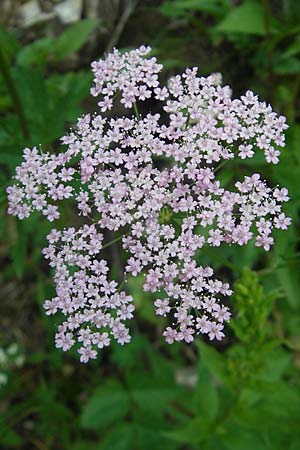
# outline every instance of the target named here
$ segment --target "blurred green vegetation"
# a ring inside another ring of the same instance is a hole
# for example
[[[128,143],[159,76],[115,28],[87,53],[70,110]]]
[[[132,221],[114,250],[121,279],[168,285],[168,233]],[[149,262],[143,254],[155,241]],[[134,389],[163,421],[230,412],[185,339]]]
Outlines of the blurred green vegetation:
[[[236,96],[247,89],[252,89],[288,118],[287,146],[282,152],[281,163],[273,168],[268,167],[258,158],[247,163],[250,170],[259,170],[270,182],[288,187],[292,199],[286,208],[294,223],[287,232],[277,232],[275,249],[268,255],[253,246],[213,249],[203,255],[203,262],[212,263],[220,275],[234,282],[234,294],[231,304],[234,314],[225,340],[216,347],[202,341],[190,346],[182,344],[167,346],[161,337],[161,322],[155,320],[150,297],[143,292],[137,279],[127,287],[135,294],[137,311],[133,342],[123,348],[116,345],[102,353],[101,359],[85,365],[53,348],[54,320],[45,316],[42,309],[43,300],[52,293],[50,273],[40,254],[47,231],[52,227],[36,215],[21,223],[4,214],[7,208],[5,190],[16,165],[20,162],[23,147],[39,144],[49,151],[58,149],[58,139],[83,111],[91,108],[88,98],[91,75],[85,64],[68,70],[68,58],[75,54],[83,54],[87,40],[97,27],[97,20],[85,19],[68,27],[57,37],[42,36],[23,46],[21,31],[0,29],[1,67],[0,94],[1,234],[0,255],[1,259],[0,412],[0,449],[77,450],[249,450],[300,450],[300,303],[299,246],[300,115],[299,110],[300,68],[300,2],[296,0],[174,0],[170,1],[140,2],[125,27],[117,47],[126,48],[146,43],[166,66],[166,77],[187,66],[199,66],[202,75],[220,71]],[[70,224],[73,212],[66,209],[61,220]],[[91,58],[99,58],[107,43],[100,41],[98,54],[91,54]],[[223,175],[229,182],[235,174],[226,169]]]

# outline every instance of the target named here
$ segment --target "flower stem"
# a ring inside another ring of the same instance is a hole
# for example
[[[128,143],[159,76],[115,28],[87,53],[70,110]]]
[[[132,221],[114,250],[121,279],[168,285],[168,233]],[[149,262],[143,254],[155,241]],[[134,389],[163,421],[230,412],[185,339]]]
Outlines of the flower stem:
[[[106,248],[114,244],[115,243],[119,242],[123,237],[123,236],[124,235],[120,236],[111,241],[110,241],[103,246],[102,249]]]
[[[140,120],[140,116],[136,102],[135,101],[133,105],[135,113],[135,114],[138,120]]]

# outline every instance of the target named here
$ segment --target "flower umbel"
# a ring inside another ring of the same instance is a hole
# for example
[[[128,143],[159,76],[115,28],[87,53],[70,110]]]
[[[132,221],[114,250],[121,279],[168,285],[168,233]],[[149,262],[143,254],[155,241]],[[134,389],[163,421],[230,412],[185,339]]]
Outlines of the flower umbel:
[[[287,229],[291,221],[282,210],[282,203],[289,200],[287,189],[272,188],[256,173],[244,175],[236,174],[238,179],[233,186],[223,186],[219,178],[224,162],[235,159],[241,163],[262,151],[267,163],[278,164],[279,148],[284,146],[285,118],[273,112],[271,106],[261,101],[250,91],[238,99],[232,99],[230,87],[221,87],[221,78],[217,73],[205,78],[198,76],[196,67],[170,79],[167,88],[159,85],[158,74],[163,67],[153,57],[149,57],[150,48],[143,46],[122,55],[116,50],[105,59],[92,63],[94,82],[91,93],[99,98],[100,113],[80,117],[75,130],[61,139],[67,150],[57,154],[43,153],[36,148],[24,150],[24,160],[16,170],[15,184],[7,189],[9,200],[9,213],[23,220],[37,209],[51,222],[59,218],[59,202],[66,199],[77,204],[78,212],[87,222],[80,228],[53,229],[47,238],[49,245],[42,251],[55,271],[56,297],[45,301],[46,314],[62,313],[65,317],[56,334],[56,346],[66,351],[76,344],[82,363],[97,357],[97,350],[109,345],[112,338],[122,345],[131,341],[125,322],[133,317],[133,299],[113,280],[109,280],[109,266],[103,255],[105,231],[123,233],[122,246],[128,255],[125,273],[134,277],[141,273],[145,275],[144,290],[158,294],[154,304],[157,315],[170,317],[170,323],[163,334],[168,343],[179,341],[192,342],[198,334],[207,334],[210,340],[223,338],[224,323],[230,319],[230,312],[221,300],[232,293],[229,284],[215,278],[213,268],[198,264],[203,246],[244,245],[251,240],[268,251],[274,242],[272,228]],[[136,103],[151,98],[161,105],[161,113],[139,115]],[[107,118],[102,113],[113,108],[118,101],[130,111],[127,116]]]

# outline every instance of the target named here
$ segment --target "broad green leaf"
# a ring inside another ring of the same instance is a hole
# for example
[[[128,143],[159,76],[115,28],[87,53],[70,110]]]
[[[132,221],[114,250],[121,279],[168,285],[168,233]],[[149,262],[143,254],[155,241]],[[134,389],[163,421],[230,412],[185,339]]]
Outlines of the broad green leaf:
[[[269,447],[264,444],[263,440],[263,436],[258,433],[255,433],[247,428],[246,423],[244,427],[240,424],[232,420],[224,426],[221,431],[222,441],[224,443],[227,450],[270,450]]]
[[[172,450],[176,450],[177,446],[174,442],[168,441],[162,434],[159,429],[154,427],[152,422],[152,418],[150,416],[146,424],[142,424],[133,420],[133,421],[117,425],[109,432],[104,437],[98,450]]]
[[[51,115],[52,119],[51,126],[53,130],[56,130],[57,137],[63,133],[66,122],[73,124],[82,113],[81,105],[81,101],[89,95],[89,91],[92,79],[91,73],[82,71],[75,73],[70,72],[63,75],[56,75],[49,78],[46,83],[50,102]]]
[[[299,450],[300,434],[300,432],[290,437],[289,443],[288,450]]]
[[[167,16],[174,17],[186,14],[188,12],[202,12],[216,16],[222,16],[226,11],[226,1],[222,0],[181,0],[177,1],[172,1],[164,2],[160,7],[161,13]]]
[[[99,444],[89,440],[82,440],[78,441],[72,442],[71,448],[73,449],[71,450],[102,450],[103,447],[102,447],[100,443]]]
[[[83,428],[97,429],[109,426],[121,419],[127,414],[129,405],[129,399],[128,394],[122,385],[118,382],[114,380],[111,380],[93,392],[83,409],[80,421]]]
[[[32,145],[40,144],[42,145],[51,143],[60,137],[64,132],[66,123],[73,123],[81,113],[80,103],[82,99],[88,95],[91,80],[91,76],[85,72],[71,73],[61,76],[56,75],[50,77],[46,82],[42,71],[38,69],[15,67],[14,73],[27,120],[30,126],[30,130]]]
[[[177,445],[174,446],[174,442],[167,440],[160,428],[165,425],[160,421],[155,420],[155,416],[146,416],[144,421],[138,421],[134,427],[134,433],[133,440],[131,445],[130,450],[154,450],[177,450]]]
[[[53,132],[51,126],[51,114],[49,106],[49,101],[43,72],[40,70],[24,67],[15,67],[13,71],[14,78],[18,89],[26,118],[30,125],[30,131],[32,142],[35,144],[43,144],[52,140]]]
[[[206,441],[211,431],[210,425],[208,421],[203,419],[202,417],[197,417],[188,421],[186,425],[182,427],[178,427],[175,431],[165,432],[164,435],[175,441],[182,443],[196,444],[201,442]]]
[[[262,357],[264,358],[265,365],[264,363],[263,370],[258,375],[259,380],[264,380],[272,382],[279,381],[283,374],[289,366],[291,362],[291,355],[282,349],[278,348],[270,352],[262,353]]]
[[[270,382],[257,384],[255,389],[264,396],[264,402],[260,402],[264,410],[268,410],[269,415],[279,418],[298,418],[299,414],[300,390],[299,384],[294,384],[286,382],[286,380],[281,380],[272,383]],[[282,423],[283,429],[288,429],[289,423]]]
[[[14,34],[9,32],[1,25],[0,26],[0,46],[4,56],[9,64],[11,60],[14,57],[18,51],[20,47],[20,44]]]
[[[47,62],[49,56],[53,48],[54,40],[55,39],[46,37],[35,41],[31,44],[24,47],[18,52],[16,60],[19,65],[28,67],[31,66],[43,67]]]
[[[5,428],[0,426],[0,445],[1,445],[3,449],[14,449],[14,448],[18,449],[20,448],[22,444],[22,440],[21,438],[13,429],[9,428]]]
[[[63,59],[69,55],[79,50],[84,44],[87,40],[91,32],[95,29],[97,25],[97,21],[94,19],[85,19],[72,25],[68,28],[59,36],[54,44],[53,53],[54,51],[55,58],[59,61]]]
[[[135,441],[136,437],[135,429],[133,425],[129,423],[121,424],[114,428],[112,432],[106,434],[98,450],[132,450],[133,446],[133,442]]]
[[[153,297],[150,293],[144,292],[143,288],[143,284],[145,280],[143,275],[138,275],[138,276],[129,278],[127,283],[127,287],[129,291],[133,297],[135,306],[138,314],[149,323],[157,324],[158,320],[157,316],[155,314],[153,304]],[[163,322],[163,318],[159,321]]]
[[[180,390],[175,387],[157,387],[145,386],[147,387],[133,389],[130,391],[130,395],[136,405],[141,409],[148,411],[156,411],[160,413],[164,411],[161,411],[173,400],[175,401]]]
[[[226,33],[237,33],[246,34],[263,35],[266,33],[265,28],[263,10],[259,3],[254,1],[248,0],[243,3],[243,4],[232,9],[229,12],[221,22],[214,28],[218,31]]]
[[[286,132],[286,149],[282,150],[282,153],[280,157],[280,164],[273,169],[276,176],[282,173],[282,177],[284,177],[284,182],[288,182],[291,183],[290,176],[290,169],[299,170],[300,160],[300,150],[299,152],[300,144],[300,124],[292,124]],[[295,173],[294,188],[299,186],[295,184],[298,180]],[[288,164],[292,165],[288,168],[288,172],[286,165]],[[295,167],[295,162],[297,164]]]
[[[213,376],[221,381],[225,384],[228,383],[228,374],[226,360],[225,356],[219,352],[211,345],[206,344],[203,342],[198,342],[197,345],[199,349],[199,355],[200,361],[202,361],[204,365],[210,372]]]
[[[300,35],[298,35],[293,42],[283,54],[282,52],[282,56],[286,58],[293,56],[294,56],[300,53]]]
[[[299,261],[296,259],[295,263],[276,270],[276,276],[284,293],[285,293],[287,300],[292,308],[298,308],[300,303],[300,290],[299,267]],[[295,249],[296,243],[294,240],[297,232],[293,225],[285,232],[280,234],[276,233],[275,241],[276,243],[273,254],[275,265],[280,265],[284,262],[283,257],[293,256],[292,255]]]
[[[13,154],[12,150],[14,150],[16,146],[12,146],[9,148],[2,148],[0,154],[0,163],[8,166],[12,168],[13,169],[22,162],[22,158],[21,154],[19,155]]]
[[[233,415],[235,419],[238,423],[247,425],[248,429],[252,429],[252,434],[256,433],[258,434],[263,433],[269,429],[275,438],[276,443],[276,433],[278,437],[283,436],[290,439],[290,436],[295,432],[299,431],[298,419],[299,417],[299,389],[294,386],[290,386],[285,382],[279,382],[277,383],[258,384],[253,388],[261,393],[261,397],[252,408],[247,405],[243,408],[239,408]]]
[[[198,374],[198,381],[193,399],[195,405],[195,409],[199,415],[212,421],[216,418],[218,411],[218,395],[217,388],[209,371],[200,363],[200,368]]]
[[[273,69],[274,73],[281,75],[288,74],[286,75],[298,74],[300,71],[300,61],[298,58],[294,57],[288,57],[282,58],[281,55],[277,58],[275,58],[273,65]]]
[[[99,450],[131,450],[135,444],[136,440],[136,431],[134,427],[131,423],[122,423],[115,427],[113,431],[106,434],[100,445]]]

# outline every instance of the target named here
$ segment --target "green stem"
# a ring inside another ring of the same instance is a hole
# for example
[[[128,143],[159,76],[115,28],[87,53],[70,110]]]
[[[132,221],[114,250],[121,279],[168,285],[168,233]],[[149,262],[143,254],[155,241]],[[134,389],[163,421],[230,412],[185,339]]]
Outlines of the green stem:
[[[268,78],[268,83],[269,87],[273,87],[274,83],[273,82],[273,45],[271,41],[271,24],[272,12],[269,0],[261,0],[264,18],[264,26],[266,34],[265,37],[265,42],[267,46],[267,56]],[[270,93],[271,97],[273,92],[271,89]]]
[[[133,105],[135,113],[135,114],[138,120],[140,120],[140,116],[136,102],[135,101]]]
[[[24,113],[20,99],[13,79],[8,65],[5,57],[0,46],[0,73],[1,71],[6,86],[14,105],[14,108],[17,115],[22,133],[25,139],[28,140],[30,136],[29,131]]]
[[[184,128],[186,130],[188,127],[190,123],[190,113],[189,115],[188,113],[187,118]]]
[[[124,236],[120,236],[115,239],[109,242],[102,247],[102,249],[104,249],[114,244],[115,243],[119,242],[123,237]]]

